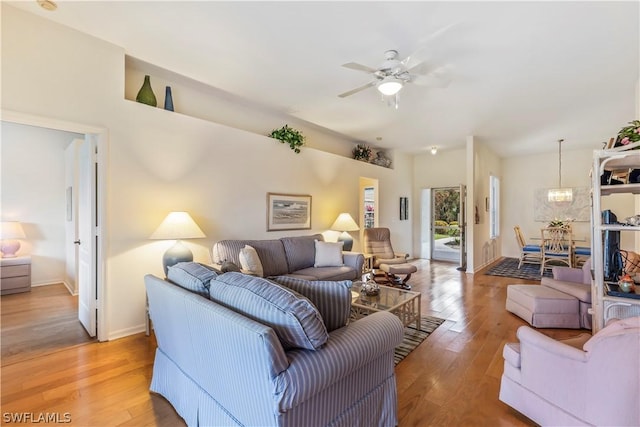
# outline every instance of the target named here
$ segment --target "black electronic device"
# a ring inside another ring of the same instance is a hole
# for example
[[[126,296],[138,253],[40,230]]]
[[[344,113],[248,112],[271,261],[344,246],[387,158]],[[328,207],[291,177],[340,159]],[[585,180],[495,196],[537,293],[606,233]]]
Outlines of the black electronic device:
[[[620,231],[608,230],[603,231],[603,255],[604,279],[610,281],[617,281],[622,273],[624,266],[621,254],[620,253]],[[602,224],[617,224],[617,216],[609,210],[604,210],[602,213]]]

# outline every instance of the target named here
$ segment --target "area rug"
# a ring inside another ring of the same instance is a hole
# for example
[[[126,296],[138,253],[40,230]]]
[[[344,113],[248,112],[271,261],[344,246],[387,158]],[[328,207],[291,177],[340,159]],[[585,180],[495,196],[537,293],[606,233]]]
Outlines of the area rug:
[[[434,331],[444,322],[444,319],[428,316],[422,316],[420,330],[416,330],[415,323],[405,327],[403,342],[395,348],[394,358],[395,366],[399,363],[412,351],[420,344]]]
[[[540,266],[535,264],[523,264],[518,270],[519,258],[507,258],[509,257],[503,259],[484,273],[486,275],[509,277],[530,280],[541,280]],[[544,275],[546,277],[552,277],[552,274],[550,270],[545,270]]]

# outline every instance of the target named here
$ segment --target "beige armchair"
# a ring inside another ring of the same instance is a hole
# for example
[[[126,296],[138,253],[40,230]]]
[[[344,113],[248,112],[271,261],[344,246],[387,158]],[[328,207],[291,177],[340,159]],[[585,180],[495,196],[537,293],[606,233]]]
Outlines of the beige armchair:
[[[364,244],[364,254],[373,256],[373,280],[379,283],[384,283],[403,288],[407,290],[412,288],[406,283],[414,272],[418,270],[415,266],[407,263],[408,254],[395,252],[391,244],[390,237],[390,230],[387,228],[366,228],[363,236]],[[398,275],[406,275],[403,279]]]

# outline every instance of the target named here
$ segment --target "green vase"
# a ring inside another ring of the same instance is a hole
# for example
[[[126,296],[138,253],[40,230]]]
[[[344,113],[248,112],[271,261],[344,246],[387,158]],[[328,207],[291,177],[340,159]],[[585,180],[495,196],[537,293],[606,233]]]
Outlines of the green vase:
[[[155,107],[157,106],[157,101],[152,89],[150,82],[150,75],[145,75],[144,82],[138,93],[136,97],[136,101],[145,104]]]

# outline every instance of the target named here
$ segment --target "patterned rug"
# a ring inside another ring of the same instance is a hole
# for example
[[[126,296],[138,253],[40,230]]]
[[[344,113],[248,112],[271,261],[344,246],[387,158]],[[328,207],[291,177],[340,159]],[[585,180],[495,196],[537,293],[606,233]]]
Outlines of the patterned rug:
[[[416,330],[415,323],[405,327],[404,337],[402,343],[395,348],[394,358],[395,366],[399,363],[412,351],[420,344],[434,331],[444,322],[444,319],[428,316],[421,316],[421,325],[420,330]]]
[[[519,259],[515,258],[504,258],[484,273],[486,275],[509,277],[530,280],[541,280],[540,270],[540,266],[535,264],[523,264],[520,269],[518,269]],[[545,270],[544,275],[546,277],[552,277],[552,274],[550,270]]]

